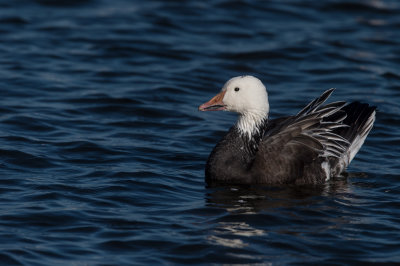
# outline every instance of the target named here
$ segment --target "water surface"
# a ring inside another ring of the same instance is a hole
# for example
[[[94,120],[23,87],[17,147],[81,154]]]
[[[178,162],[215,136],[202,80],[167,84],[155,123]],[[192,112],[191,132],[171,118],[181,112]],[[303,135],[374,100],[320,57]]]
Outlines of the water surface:
[[[86,1],[0,1],[0,262],[10,265],[84,265],[251,263],[279,264],[324,263],[400,263],[400,129],[400,15],[400,2],[387,0],[353,1],[271,1],[265,2],[216,0],[204,1]],[[240,74],[252,74],[263,80],[268,88],[272,117],[293,114],[326,89],[337,88],[331,100],[362,100],[378,107],[376,124],[362,149],[350,166],[348,179],[333,181],[319,187],[250,188],[240,187],[206,188],[204,181],[204,166],[209,152],[235,120],[235,116],[227,113],[199,113],[196,107],[216,94],[227,79]]]

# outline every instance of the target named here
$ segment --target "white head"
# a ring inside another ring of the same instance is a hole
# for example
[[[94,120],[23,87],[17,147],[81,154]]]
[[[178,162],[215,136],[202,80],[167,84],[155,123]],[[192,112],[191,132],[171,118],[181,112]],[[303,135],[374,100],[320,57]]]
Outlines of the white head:
[[[240,114],[253,113],[259,113],[264,116],[268,114],[269,110],[268,97],[266,89],[262,82],[258,78],[251,76],[240,76],[232,78],[226,82],[222,89],[225,93],[223,101],[226,106],[226,110],[236,112]]]
[[[258,125],[268,117],[269,108],[268,95],[265,87],[258,78],[251,76],[238,76],[240,77],[235,77],[227,81],[219,94],[206,103],[200,106],[198,110],[205,111],[212,111],[223,110],[235,112],[240,114],[237,124],[238,128],[244,133],[251,135],[256,130]]]

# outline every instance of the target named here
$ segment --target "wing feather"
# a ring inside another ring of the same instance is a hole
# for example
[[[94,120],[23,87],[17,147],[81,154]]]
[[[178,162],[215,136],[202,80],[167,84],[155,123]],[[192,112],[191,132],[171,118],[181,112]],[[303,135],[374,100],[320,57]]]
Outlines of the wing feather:
[[[311,102],[296,115],[272,123],[261,143],[255,159],[255,164],[263,164],[259,169],[272,166],[276,169],[280,169],[279,172],[283,176],[308,176],[302,171],[306,171],[305,165],[317,162],[321,163],[329,159],[340,158],[346,151],[350,144],[346,139],[337,134],[333,133],[335,129],[347,127],[343,122],[346,117],[346,112],[340,111],[347,102],[339,101],[323,105],[335,89],[331,89],[326,91],[320,96]],[[285,168],[281,166],[285,164]]]

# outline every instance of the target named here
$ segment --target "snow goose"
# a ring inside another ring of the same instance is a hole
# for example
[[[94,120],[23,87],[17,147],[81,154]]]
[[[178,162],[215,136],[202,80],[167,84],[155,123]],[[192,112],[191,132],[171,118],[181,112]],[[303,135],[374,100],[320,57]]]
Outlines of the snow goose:
[[[326,91],[295,115],[270,120],[268,116],[269,110],[268,96],[265,86],[258,78],[251,76],[240,76],[227,80],[220,93],[207,102],[199,106],[199,111],[216,111],[221,110],[235,112],[239,114],[237,122],[216,145],[207,160],[205,172],[206,181],[209,185],[218,184],[321,184],[334,177],[339,176],[343,173],[363,144],[374,123],[376,107],[364,103],[356,102],[348,103],[341,101],[323,105],[334,89],[330,89]]]

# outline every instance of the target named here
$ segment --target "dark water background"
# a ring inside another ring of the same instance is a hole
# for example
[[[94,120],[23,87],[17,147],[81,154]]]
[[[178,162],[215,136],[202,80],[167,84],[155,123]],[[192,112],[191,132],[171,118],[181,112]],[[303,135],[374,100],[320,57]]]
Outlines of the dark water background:
[[[15,0],[0,2],[0,262],[4,265],[85,265],[245,263],[285,264],[294,263],[400,263],[400,2],[395,0],[265,1],[100,1]],[[196,107],[216,94],[227,79],[240,74],[254,74],[265,82],[269,91],[272,117],[295,113],[311,99],[332,86],[337,88],[331,100],[362,100],[379,107],[375,126],[361,151],[351,165],[349,180],[333,181],[319,188],[246,188],[236,187],[206,188],[204,182],[204,164],[213,146],[235,120],[235,116],[227,113],[199,113]]]

